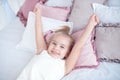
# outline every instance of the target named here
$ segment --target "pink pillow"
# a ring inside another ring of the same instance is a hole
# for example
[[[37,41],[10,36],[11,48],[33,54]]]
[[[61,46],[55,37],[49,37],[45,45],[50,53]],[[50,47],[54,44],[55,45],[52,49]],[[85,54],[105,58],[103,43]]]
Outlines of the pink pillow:
[[[98,60],[98,59],[95,53],[92,43],[93,39],[92,41],[92,36],[91,34],[87,41],[84,47],[83,48],[83,49],[80,53],[79,59],[78,60],[76,64],[74,69],[83,68],[92,68],[97,67],[99,63]],[[74,40],[75,38],[75,43],[77,41],[80,36],[81,38],[81,35],[84,30],[83,28],[83,30],[79,30],[79,31],[73,33],[72,36]],[[46,32],[44,37],[45,37],[46,42],[48,43],[50,38],[54,33],[53,31],[49,31],[47,32]]]
[[[21,18],[19,19],[26,25],[27,20],[29,11],[32,11],[34,8],[35,4],[39,2],[43,3],[44,2],[48,0],[25,0],[24,4],[22,6],[19,11],[18,10],[17,16]]]
[[[51,7],[43,5],[39,3],[40,7],[42,10],[42,16],[51,18],[59,20],[66,21],[68,17],[69,11],[70,13],[70,8],[58,7]]]
[[[98,63],[97,58],[97,57],[93,48],[92,42],[91,38],[92,40],[92,36],[91,34],[87,41],[82,50],[80,53],[79,59],[78,60],[75,66],[75,69],[80,68],[89,67],[87,68],[94,67],[98,66],[99,61]],[[75,43],[77,41],[80,36],[81,38],[81,35],[84,30],[85,29],[81,30],[80,30],[72,34],[72,36],[75,40]]]

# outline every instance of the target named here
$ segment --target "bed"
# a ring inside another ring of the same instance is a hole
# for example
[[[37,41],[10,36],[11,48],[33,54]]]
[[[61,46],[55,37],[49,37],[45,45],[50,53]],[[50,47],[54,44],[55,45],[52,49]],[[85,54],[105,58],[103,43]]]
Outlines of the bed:
[[[0,80],[16,80],[16,79],[22,70],[25,66],[30,60],[35,53],[32,52],[35,50],[33,50],[18,48],[18,45],[22,38],[25,33],[26,29],[25,25],[29,25],[25,23],[27,23],[31,21],[25,22],[26,21],[21,21],[19,17],[17,16],[16,15],[20,8],[23,4],[23,2],[25,6],[24,0],[1,0],[0,3],[0,44]],[[103,55],[98,55],[100,54],[97,55],[96,61],[99,63],[89,64],[91,66],[85,65],[84,67],[85,62],[83,65],[83,66],[77,67],[69,74],[62,78],[62,80],[120,80],[120,55],[118,55],[120,47],[120,43],[119,42],[120,38],[115,41],[116,42],[118,42],[115,45],[119,44],[118,45],[116,51],[118,51],[118,52],[115,57],[118,60],[114,61],[109,61],[101,57],[103,57]],[[70,14],[76,13],[75,14],[68,17],[67,18],[68,21],[72,21],[74,23],[73,32],[75,32],[79,29],[83,27],[87,22],[88,18],[92,13],[92,9],[90,9],[90,5],[87,4],[95,3],[95,2],[103,4],[105,0],[88,0],[90,1],[85,0],[81,0],[81,2],[78,0],[71,0],[72,2],[72,8],[66,10],[71,10]],[[120,30],[119,29],[120,25],[117,25],[117,27],[115,29],[119,30],[117,34],[120,34]],[[78,7],[80,11],[81,9],[81,15],[85,15],[84,16],[80,16],[78,12]],[[117,8],[118,6],[120,7],[119,3],[119,0],[115,0],[117,4]],[[84,6],[85,9],[88,9],[86,11],[81,8],[81,6]],[[64,20],[63,16],[62,18],[56,17],[63,20]],[[61,6],[67,5],[70,6],[67,3]],[[120,22],[119,18],[117,21],[119,21],[116,23],[120,23]],[[98,61],[98,57],[100,56],[100,61]],[[100,49],[96,49],[97,53],[99,52],[98,50]],[[99,45],[98,42],[96,42],[97,46]],[[119,15],[120,9],[120,8],[119,9],[118,7],[119,12],[118,13]],[[41,0],[44,3],[45,0]],[[113,5],[115,4],[110,4],[109,2],[109,5]],[[77,8],[77,10],[74,9],[74,7]],[[47,16],[50,17],[55,17],[53,16]],[[36,0],[35,0],[36,2],[40,0]],[[99,39],[99,37],[97,38],[96,36],[96,39]],[[104,43],[99,43],[102,44],[106,44]],[[101,28],[100,26],[97,28]],[[103,50],[105,49],[99,48]],[[67,12],[68,11],[64,12],[67,13]],[[43,15],[46,16],[46,15],[47,14]],[[110,55],[109,58],[111,58]],[[87,59],[90,60],[90,59],[91,58]],[[74,15],[79,15],[77,16]],[[76,17],[77,17],[77,21],[76,18]],[[99,34],[99,29],[98,32]],[[98,33],[97,36],[99,35]],[[111,1],[113,0],[109,0]],[[113,20],[112,22],[114,22]],[[67,24],[69,24],[68,22]],[[70,25],[72,25],[71,23]],[[82,23],[79,23],[80,22]]]

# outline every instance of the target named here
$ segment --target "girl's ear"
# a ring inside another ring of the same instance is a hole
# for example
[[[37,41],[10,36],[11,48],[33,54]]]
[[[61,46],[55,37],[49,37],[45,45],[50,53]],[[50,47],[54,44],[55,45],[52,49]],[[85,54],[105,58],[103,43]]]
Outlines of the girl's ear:
[[[69,34],[70,30],[71,29],[67,26],[61,26],[61,27],[53,31],[58,32],[62,31],[65,32]]]

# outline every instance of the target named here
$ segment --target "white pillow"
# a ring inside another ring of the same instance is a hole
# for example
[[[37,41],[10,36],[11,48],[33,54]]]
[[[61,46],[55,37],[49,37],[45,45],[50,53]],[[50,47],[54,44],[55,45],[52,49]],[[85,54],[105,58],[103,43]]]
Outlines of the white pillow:
[[[29,14],[26,28],[23,34],[22,39],[18,45],[17,44],[17,48],[31,51],[35,52],[36,50],[35,35],[35,14],[33,12],[29,12]],[[43,28],[43,32],[47,32],[47,31],[60,28],[60,26],[64,26],[65,25],[70,27],[70,32],[72,32],[73,23],[71,22],[66,22],[62,21],[49,18],[43,17],[42,18]]]
[[[101,22],[106,23],[120,23],[120,7],[111,7],[105,6],[101,4],[95,3],[91,4],[93,5],[94,13],[96,13],[99,18]]]
[[[73,0],[49,0],[44,4],[47,6],[54,6],[57,7],[55,6],[60,7],[71,7],[72,5]]]

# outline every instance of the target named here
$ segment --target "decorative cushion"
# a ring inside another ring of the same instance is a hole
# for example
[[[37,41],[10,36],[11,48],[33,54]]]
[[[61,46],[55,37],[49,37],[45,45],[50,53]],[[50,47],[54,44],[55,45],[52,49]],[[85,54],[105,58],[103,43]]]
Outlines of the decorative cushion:
[[[115,26],[111,27],[106,27],[102,26],[104,27],[97,27],[96,30],[95,38],[96,36],[95,43],[96,49],[99,59],[103,61],[113,62],[117,62],[118,63],[119,62],[120,64],[120,53],[119,55],[120,49],[120,43],[119,45],[120,41],[120,26],[118,27],[113,27]]]
[[[64,8],[54,7],[50,7],[43,5],[39,3],[38,3],[40,7],[40,8],[42,11],[42,16],[55,19],[59,20],[66,21],[66,20],[68,17],[69,11],[70,13],[70,8]]]

